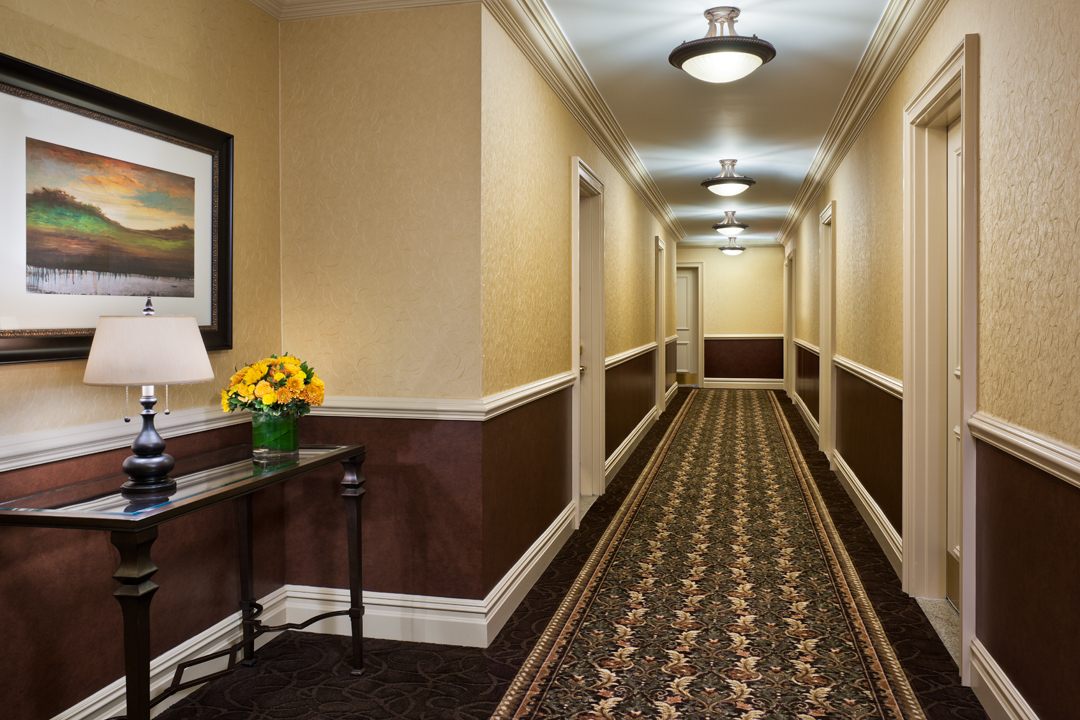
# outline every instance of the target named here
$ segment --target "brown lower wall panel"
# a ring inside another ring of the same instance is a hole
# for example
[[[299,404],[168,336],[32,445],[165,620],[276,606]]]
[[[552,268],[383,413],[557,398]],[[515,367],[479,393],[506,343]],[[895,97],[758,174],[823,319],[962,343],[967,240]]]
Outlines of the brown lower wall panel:
[[[306,417],[300,422],[301,443],[364,444],[367,452],[362,471],[367,480],[362,504],[364,588],[370,591],[478,599],[485,597],[482,566],[482,422],[368,418]],[[342,498],[334,479],[341,480],[340,468],[328,468],[297,479],[286,487],[286,574],[289,583],[325,587],[348,588],[347,551]]]
[[[485,596],[558,516],[571,500],[571,468],[572,388],[567,388],[483,422],[483,562],[484,590]]]
[[[819,355],[799,345],[795,345],[796,361],[795,393],[800,397],[815,420],[819,420],[819,406],[820,362]]]
[[[720,379],[783,379],[783,338],[706,338],[704,346],[705,377]]]
[[[677,375],[675,371],[677,360],[677,340],[671,340],[665,344],[665,388],[670,389],[677,381]]]
[[[650,351],[607,369],[605,373],[605,454],[609,458],[633,431],[645,416],[655,405],[655,385],[656,351]]]
[[[902,400],[838,366],[836,370],[836,449],[899,534],[902,527],[902,428],[903,406]]]
[[[106,532],[1,527],[0,538],[0,646],[0,696],[4,701],[3,716],[25,720],[47,720],[123,676],[121,608],[111,594],[118,585],[111,577],[119,558]],[[166,523],[152,549],[152,557],[160,569],[153,579],[160,586],[151,605],[152,655],[158,655],[210,627],[239,609],[238,553],[235,504],[231,502]],[[130,451],[125,449],[1,473],[0,487],[8,498],[64,484],[115,474]],[[283,491],[280,485],[256,494],[256,587],[260,597],[284,585]],[[166,451],[180,458],[250,441],[250,426],[245,424],[169,439]]]
[[[977,567],[977,636],[1039,718],[1075,718],[1080,704],[1080,654],[1075,649],[1080,633],[1080,615],[1077,611],[1080,581],[1080,489],[986,443],[976,441]]]

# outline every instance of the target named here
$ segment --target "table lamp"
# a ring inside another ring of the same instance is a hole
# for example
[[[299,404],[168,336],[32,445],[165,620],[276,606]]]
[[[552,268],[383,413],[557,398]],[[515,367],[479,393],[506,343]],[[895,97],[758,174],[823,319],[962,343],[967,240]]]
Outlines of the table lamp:
[[[175,465],[174,457],[163,453],[166,444],[154,427],[155,385],[190,384],[211,381],[214,375],[196,319],[190,316],[155,316],[149,297],[141,316],[100,316],[94,336],[83,380],[84,384],[98,386],[142,386],[142,428],[131,447],[134,454],[124,459],[123,468],[129,479],[122,487],[123,494],[168,494],[175,489],[175,481],[167,476]]]

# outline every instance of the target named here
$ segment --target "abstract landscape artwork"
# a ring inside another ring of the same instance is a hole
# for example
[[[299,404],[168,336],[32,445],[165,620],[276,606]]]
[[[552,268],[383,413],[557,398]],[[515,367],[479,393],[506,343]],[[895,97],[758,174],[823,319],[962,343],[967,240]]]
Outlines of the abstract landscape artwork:
[[[195,297],[195,178],[26,137],[26,289],[28,293],[47,294],[122,296]]]

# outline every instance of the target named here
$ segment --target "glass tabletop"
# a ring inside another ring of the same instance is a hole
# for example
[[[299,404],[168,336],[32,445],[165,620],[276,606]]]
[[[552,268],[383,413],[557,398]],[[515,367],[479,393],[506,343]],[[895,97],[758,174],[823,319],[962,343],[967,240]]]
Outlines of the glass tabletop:
[[[141,496],[121,493],[121,487],[128,477],[121,474],[59,488],[0,503],[0,524],[76,525],[89,527],[137,521],[148,521],[164,513],[178,515],[191,505],[201,506],[256,490],[304,472],[363,452],[363,446],[319,446],[301,447],[299,459],[277,465],[264,466],[253,461],[250,445],[239,445],[193,457],[178,459],[174,471],[170,475],[176,482],[176,490],[167,495]],[[21,522],[12,516],[24,516]]]

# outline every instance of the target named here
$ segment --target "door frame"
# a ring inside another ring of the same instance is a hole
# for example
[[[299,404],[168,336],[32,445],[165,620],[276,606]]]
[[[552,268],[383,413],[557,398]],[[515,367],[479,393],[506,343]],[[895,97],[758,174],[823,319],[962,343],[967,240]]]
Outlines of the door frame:
[[[582,513],[581,494],[598,495],[604,491],[605,450],[604,445],[605,399],[604,265],[604,184],[581,158],[571,157],[571,282],[572,310],[570,357],[572,371],[585,365],[592,374],[586,382],[580,369],[572,387],[572,495],[576,508],[574,528],[578,528]],[[582,237],[581,224],[583,219],[592,223],[593,231]],[[581,316],[584,301],[590,327],[582,329]],[[582,196],[596,201],[582,203]],[[584,353],[579,350],[583,345],[586,349]],[[587,471],[583,479],[582,467]]]
[[[655,404],[658,415],[666,410],[666,281],[667,247],[665,241],[659,236],[655,236],[654,268],[655,272],[655,331],[657,348],[655,384]]]
[[[697,319],[697,330],[696,334],[697,350],[698,383],[695,387],[704,387],[705,370],[704,365],[704,304],[703,300],[704,270],[704,263],[699,261],[676,262],[676,277],[679,269],[692,269],[696,271]]]
[[[830,201],[819,214],[819,326],[820,332],[819,361],[819,450],[826,454],[831,469],[835,470],[834,458],[836,425],[835,356],[836,308],[835,295],[835,235],[833,222],[835,201]]]
[[[784,384],[786,392],[789,398],[793,398],[795,391],[796,370],[795,361],[794,334],[794,310],[795,252],[794,243],[790,243],[786,248],[784,263],[784,307]]]
[[[951,433],[944,410],[947,330],[939,312],[946,294],[947,273],[944,258],[946,239],[946,132],[949,106],[959,99],[963,131],[962,196],[960,244],[961,384],[962,505],[960,517],[961,555],[961,673],[964,684],[971,683],[971,642],[976,631],[976,559],[975,446],[967,423],[976,408],[978,359],[977,331],[978,315],[978,35],[969,33],[904,109],[904,365],[903,442],[903,590],[914,596],[942,598],[946,590],[946,444]]]

